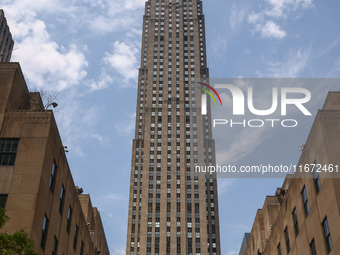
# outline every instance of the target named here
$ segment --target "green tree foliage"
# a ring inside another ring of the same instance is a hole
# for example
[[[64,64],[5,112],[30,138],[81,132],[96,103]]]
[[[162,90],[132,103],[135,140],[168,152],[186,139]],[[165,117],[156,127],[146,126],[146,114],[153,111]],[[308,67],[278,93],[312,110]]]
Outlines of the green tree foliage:
[[[37,255],[39,254],[34,251],[34,245],[33,241],[29,238],[28,233],[26,232],[22,229],[21,229],[12,234],[12,235],[5,233],[1,232],[0,235],[0,255]],[[0,207],[0,229],[2,228],[9,219],[9,217],[5,214],[5,210],[4,209]]]

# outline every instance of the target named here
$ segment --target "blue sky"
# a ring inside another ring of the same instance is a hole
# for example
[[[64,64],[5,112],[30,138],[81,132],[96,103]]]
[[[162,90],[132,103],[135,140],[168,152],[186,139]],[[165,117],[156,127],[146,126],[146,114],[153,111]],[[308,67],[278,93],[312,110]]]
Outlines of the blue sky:
[[[68,146],[68,158],[76,185],[83,187],[85,193],[90,193],[94,204],[101,212],[108,241],[112,255],[125,254],[131,148],[134,131],[137,77],[140,58],[141,31],[145,0],[0,0],[0,8],[4,9],[17,49],[13,53],[12,61],[20,61],[27,83],[32,91],[43,89],[58,94],[58,107],[55,114],[64,145]],[[208,63],[211,77],[302,77],[319,78],[340,76],[340,2],[336,0],[212,0],[203,2],[206,21],[206,32]],[[222,255],[238,254],[244,232],[250,231],[257,208],[262,207],[266,195],[273,195],[276,188],[282,184],[283,179],[220,179],[219,184],[219,199]],[[293,161],[299,156],[298,148],[287,156]],[[260,143],[255,141],[253,145],[260,152]]]

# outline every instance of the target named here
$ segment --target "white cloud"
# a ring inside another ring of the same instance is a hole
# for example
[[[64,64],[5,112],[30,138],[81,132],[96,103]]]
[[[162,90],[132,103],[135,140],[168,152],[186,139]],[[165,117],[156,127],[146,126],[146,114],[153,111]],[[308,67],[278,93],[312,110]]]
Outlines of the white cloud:
[[[255,150],[264,140],[264,134],[268,131],[265,127],[258,129],[245,129],[234,136],[231,144],[228,145],[228,148],[219,148],[216,153],[217,162],[222,165],[234,164],[238,162],[243,158]]]
[[[272,21],[268,21],[262,26],[263,27],[259,26],[256,28],[260,31],[263,38],[272,38],[281,39],[285,37],[286,36],[286,32],[283,30],[276,24]]]
[[[334,65],[332,69],[330,70],[326,76],[327,77],[339,77],[340,75],[340,58],[337,58],[334,63]]]
[[[309,8],[313,6],[313,0],[264,0],[268,4],[263,7],[261,6],[262,11],[258,12],[254,12],[248,15],[248,23],[252,24],[256,27],[253,31],[260,33],[262,36],[262,38],[270,38],[281,39],[286,36],[286,32],[280,28],[280,27],[277,23],[278,21],[283,19],[286,20],[290,15],[294,13],[299,9],[304,9]],[[276,23],[271,20],[276,19]]]
[[[133,45],[129,45],[123,42],[117,41],[113,44],[113,53],[107,53],[104,59],[105,63],[110,65],[114,69],[122,76],[124,82],[127,84],[132,80],[136,81],[138,74],[138,61],[137,56],[139,52],[137,47]]]
[[[115,255],[125,255],[126,253],[124,248],[118,248],[114,250],[112,254]]]
[[[18,14],[22,10],[39,11],[50,12],[48,13],[55,12],[66,11],[66,7],[61,0],[49,1],[51,0],[4,0],[4,4],[7,14],[9,7],[16,7],[15,10]]]
[[[227,49],[228,44],[227,43],[227,39],[221,35],[217,35],[217,37],[211,43],[212,50],[216,53],[216,55],[220,57],[224,57],[224,55],[220,53],[225,53]]]
[[[87,0],[87,4],[93,5],[91,9],[86,9],[83,13],[79,13],[82,21],[88,23],[89,28],[95,33],[108,33],[112,32],[125,30],[129,30],[139,24],[140,24],[139,30],[141,26],[139,16],[134,14],[138,11],[142,11],[145,4],[145,0],[102,0],[98,1]]]
[[[103,68],[100,76],[98,80],[93,80],[92,78],[89,82],[88,80],[88,86],[89,86],[91,91],[94,91],[103,89],[107,88],[112,84],[114,83],[114,80],[112,76],[108,74],[107,73],[105,69]]]
[[[7,13],[9,9],[15,10],[17,13],[15,16],[22,10],[31,11],[35,13],[42,13],[52,15],[56,15],[59,20],[63,20],[64,18],[73,26],[69,26],[70,31],[76,27],[83,27],[84,25],[94,33],[103,32],[105,33],[117,31],[122,31],[122,29],[129,29],[137,24],[136,20],[139,19],[139,15],[134,15],[137,9],[138,10],[142,11],[145,4],[145,0],[91,0],[75,1],[57,0],[53,1],[47,0],[4,0],[3,6]]]
[[[128,135],[132,134],[132,133],[135,129],[135,122],[136,114],[134,113],[129,116],[128,119],[116,124],[115,127],[118,132],[119,135]]]
[[[101,142],[104,141],[104,137],[101,135],[97,133],[92,133],[91,132],[90,137],[95,139]]]
[[[235,250],[229,250],[227,253],[227,255],[238,255],[239,253],[239,251]]]
[[[76,90],[69,90],[61,93],[58,98],[58,107],[59,111],[55,114],[59,129],[62,136],[63,144],[68,146],[70,156],[78,156],[80,157],[85,156],[83,149],[83,142],[87,140],[99,142],[108,141],[107,139],[104,140],[102,134],[95,130],[95,126],[102,117],[103,110],[96,106],[88,105],[81,94]]]
[[[219,178],[218,181],[218,194],[221,195],[225,193],[235,182],[237,180],[233,179],[227,179]]]
[[[16,61],[20,62],[26,78],[31,85],[36,88],[42,88],[54,91],[59,91],[78,84],[88,75],[86,70],[88,63],[82,51],[86,50],[86,48],[72,44],[67,48],[60,46],[54,41],[50,37],[47,31],[45,22],[36,18],[34,13],[29,11],[22,11],[18,12],[10,10],[8,13],[6,12],[10,24],[11,30],[16,42],[17,50],[13,52],[12,61]],[[18,16],[10,16],[15,13]]]
[[[313,0],[266,0],[270,7],[271,8],[269,8],[265,10],[266,15],[273,17],[276,17],[287,18],[287,13],[290,11],[295,11],[299,8],[308,8],[313,6],[312,4]]]
[[[263,15],[260,13],[253,13],[249,15],[248,18],[248,22],[252,24],[258,23],[259,22],[263,20]]]
[[[124,200],[125,198],[124,196],[119,194],[114,194],[112,193],[105,196],[106,201],[107,200],[116,201],[120,200]]]
[[[266,76],[277,78],[295,78],[299,76],[303,71],[305,71],[308,66],[308,60],[310,59],[311,51],[309,47],[308,49],[304,50],[291,51],[285,61],[270,62],[266,65],[268,65]]]
[[[145,2],[147,1],[144,0],[126,0],[124,5],[126,9],[131,9],[133,10],[137,8],[141,8],[145,6]],[[121,2],[120,0],[119,2]]]
[[[246,15],[246,9],[244,8],[239,8],[234,4],[231,9],[230,22],[230,24],[232,31],[236,31],[237,30],[241,27],[243,22]]]
[[[95,130],[95,119],[99,120],[101,112],[97,107],[89,105],[84,98],[90,92],[107,88],[115,82],[122,84],[117,74],[121,75],[125,83],[137,78],[137,73],[139,58],[137,58],[139,43],[135,45],[117,42],[114,47],[112,52],[105,55],[102,49],[92,49],[88,50],[88,46],[78,42],[87,40],[87,38],[78,39],[101,29],[106,32],[121,31],[127,33],[126,39],[132,41],[141,34],[141,20],[138,11],[143,11],[145,0],[101,0],[75,1],[57,0],[53,1],[47,0],[4,0],[2,5],[18,50],[13,52],[12,61],[19,61],[29,87],[33,90],[45,90],[59,93],[58,102],[59,106],[55,112],[56,117],[63,142],[69,147],[69,156],[85,156],[82,145],[84,139],[102,143],[106,141],[101,133]],[[92,63],[94,51],[96,55],[103,56],[99,71],[99,75],[93,74],[95,68],[88,69],[89,63],[86,55],[90,54]],[[95,17],[102,17],[103,23],[95,27],[91,27]],[[132,132],[131,123],[127,123],[124,132]],[[61,43],[57,40],[63,40],[63,35],[69,43]],[[102,26],[105,22],[110,26],[106,28]],[[64,28],[64,34],[56,34]]]

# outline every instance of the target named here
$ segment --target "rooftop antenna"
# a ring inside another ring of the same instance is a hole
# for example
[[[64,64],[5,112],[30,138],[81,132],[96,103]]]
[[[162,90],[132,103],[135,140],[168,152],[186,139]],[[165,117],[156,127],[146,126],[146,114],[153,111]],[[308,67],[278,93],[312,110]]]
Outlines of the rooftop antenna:
[[[10,51],[3,53],[0,54],[0,57],[2,57],[12,52],[13,52],[13,51],[18,49],[18,47]]]

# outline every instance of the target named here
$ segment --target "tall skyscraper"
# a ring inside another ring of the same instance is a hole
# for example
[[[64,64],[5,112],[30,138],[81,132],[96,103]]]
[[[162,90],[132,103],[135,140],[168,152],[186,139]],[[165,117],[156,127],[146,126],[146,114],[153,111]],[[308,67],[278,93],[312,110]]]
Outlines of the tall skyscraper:
[[[220,250],[217,193],[217,181],[213,176],[194,173],[195,166],[215,165],[215,153],[209,114],[205,116],[201,116],[201,91],[193,88],[196,79],[208,77],[206,57],[205,31],[202,1],[194,0],[148,0],[145,6],[145,14],[143,20],[143,31],[141,57],[141,65],[139,70],[137,107],[135,137],[133,144],[129,205],[129,215],[126,254],[133,255],[207,255],[220,255]]]
[[[11,35],[7,21],[4,15],[4,11],[0,9],[0,62],[9,62],[11,57],[14,44],[14,42]]]

